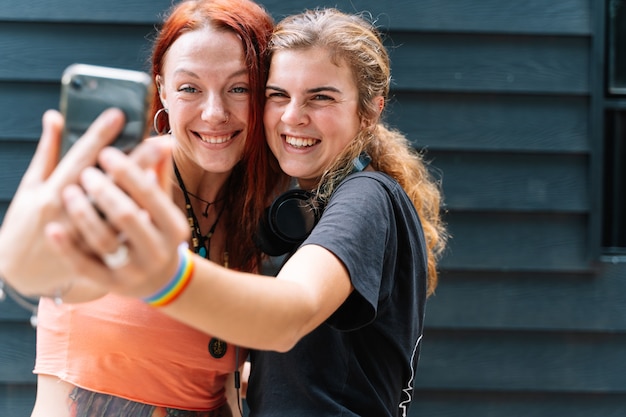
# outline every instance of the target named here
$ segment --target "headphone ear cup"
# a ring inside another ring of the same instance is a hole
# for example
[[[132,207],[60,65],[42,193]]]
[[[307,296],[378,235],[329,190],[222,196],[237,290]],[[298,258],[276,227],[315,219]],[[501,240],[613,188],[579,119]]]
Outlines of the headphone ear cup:
[[[269,223],[269,213],[270,209],[269,207],[265,210],[265,214],[259,223],[254,239],[257,246],[265,253],[270,256],[280,256],[288,252],[293,249],[294,244],[290,242],[287,242],[274,233]]]
[[[319,210],[311,205],[312,193],[297,189],[287,191],[278,197],[266,211],[266,214],[259,224],[255,240],[258,246],[267,254],[271,256],[279,256],[291,251],[306,239],[319,219]]]
[[[271,256],[279,256],[291,252],[306,239],[320,219],[323,208],[313,204],[314,195],[310,192],[299,189],[292,189],[278,196],[265,212],[265,216],[261,220],[254,238],[255,243],[262,251]],[[363,171],[371,162],[371,157],[365,152],[363,152],[353,160],[353,172]]]

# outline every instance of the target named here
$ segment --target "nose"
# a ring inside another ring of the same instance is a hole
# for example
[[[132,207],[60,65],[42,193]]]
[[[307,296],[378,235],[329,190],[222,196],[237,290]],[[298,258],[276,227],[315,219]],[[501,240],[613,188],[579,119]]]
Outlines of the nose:
[[[283,115],[282,113],[281,119],[285,124],[290,125],[301,125],[307,122],[307,115],[305,107],[295,100],[290,100],[288,104],[284,108]]]
[[[202,114],[202,119],[207,122],[213,124],[227,123],[229,120],[229,114],[224,98],[218,93],[208,93],[203,105]]]

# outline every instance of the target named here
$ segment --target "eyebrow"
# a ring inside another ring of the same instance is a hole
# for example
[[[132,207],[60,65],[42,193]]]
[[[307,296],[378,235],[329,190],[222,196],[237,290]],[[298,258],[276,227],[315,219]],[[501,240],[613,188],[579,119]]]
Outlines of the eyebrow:
[[[342,92],[338,89],[334,87],[328,86],[323,86],[314,88],[305,91],[310,94],[313,93],[318,93],[328,91],[339,93],[341,93]],[[276,86],[268,85],[267,84],[266,89],[270,89],[285,93],[288,92],[284,89]]]
[[[183,69],[177,69],[174,71],[174,75],[181,74],[185,74],[191,76],[195,78],[199,78],[199,76],[195,73],[194,72]]]
[[[185,74],[194,78],[198,79],[202,78],[199,75],[192,71],[184,69],[185,68],[179,68],[174,71],[174,75],[181,74]],[[248,74],[248,70],[247,68],[243,68],[237,71],[236,71],[228,76],[228,78],[233,78],[237,77],[241,75],[246,75]]]

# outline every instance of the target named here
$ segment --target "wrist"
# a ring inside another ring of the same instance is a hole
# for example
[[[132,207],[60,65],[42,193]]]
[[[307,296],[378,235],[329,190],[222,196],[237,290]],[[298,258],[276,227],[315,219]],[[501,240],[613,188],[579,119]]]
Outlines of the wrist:
[[[178,256],[179,260],[177,269],[173,277],[160,289],[152,295],[142,298],[143,301],[154,307],[163,307],[170,304],[180,296],[186,289],[192,278],[194,270],[194,261],[192,252],[190,252],[186,243],[182,243],[178,248]]]

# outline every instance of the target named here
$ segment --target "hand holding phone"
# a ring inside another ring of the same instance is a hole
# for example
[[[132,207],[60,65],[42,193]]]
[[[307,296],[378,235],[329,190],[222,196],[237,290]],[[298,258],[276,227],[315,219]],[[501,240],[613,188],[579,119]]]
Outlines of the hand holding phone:
[[[80,138],[95,119],[107,108],[115,107],[121,109],[125,113],[126,121],[124,129],[111,145],[128,153],[147,136],[149,125],[147,121],[152,89],[152,81],[149,75],[143,72],[130,70],[82,64],[73,64],[64,71],[62,78],[60,109],[65,118],[65,123],[60,154],[61,158],[76,141]]]

